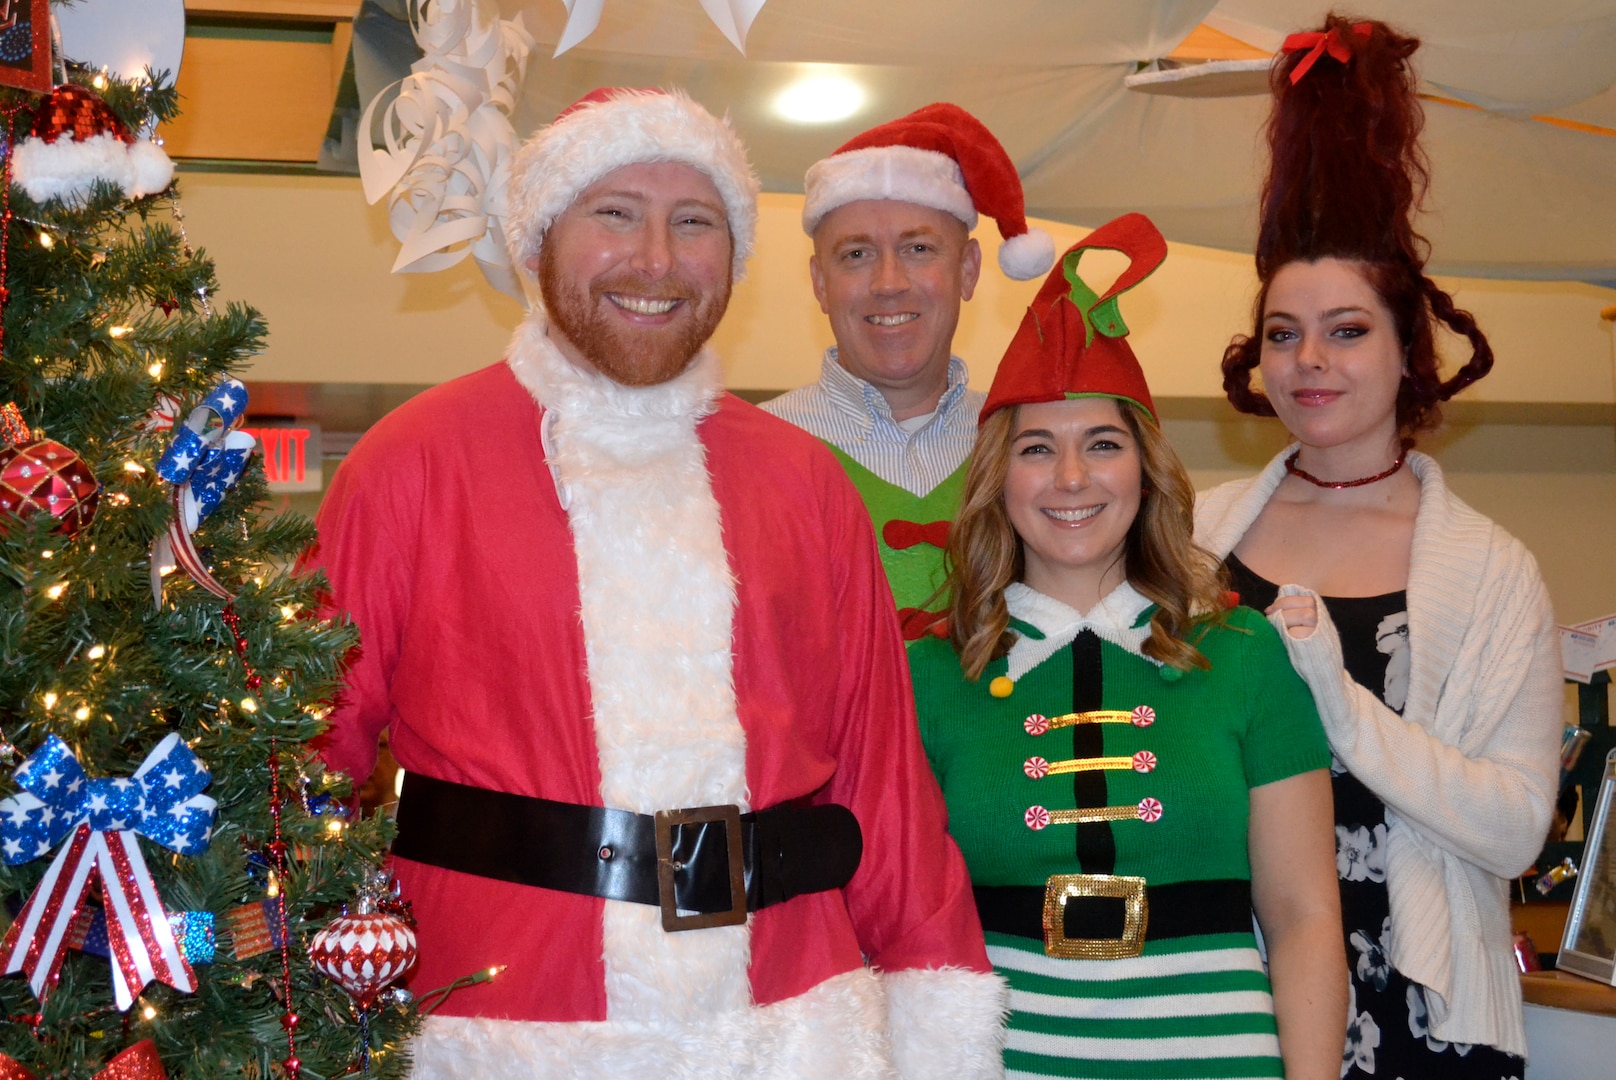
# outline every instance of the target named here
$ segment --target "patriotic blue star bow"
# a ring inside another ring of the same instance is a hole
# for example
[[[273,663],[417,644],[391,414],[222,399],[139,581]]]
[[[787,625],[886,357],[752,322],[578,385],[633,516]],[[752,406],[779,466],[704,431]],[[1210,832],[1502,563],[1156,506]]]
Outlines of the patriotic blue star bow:
[[[127,1009],[147,983],[158,980],[185,992],[195,991],[195,976],[177,942],[138,843],[137,833],[180,854],[200,854],[210,842],[216,801],[200,793],[212,779],[206,767],[175,733],[164,737],[130,778],[89,778],[65,742],[53,734],[14,773],[22,792],[0,802],[0,857],[12,865],[33,861],[67,840],[0,943],[0,974],[23,972],[42,1004],[57,981],[69,931],[95,879],[99,878],[106,910],[114,989],[119,1009]]]
[[[245,386],[237,379],[228,378],[215,387],[190,414],[183,424],[174,424],[175,437],[158,462],[158,474],[174,486],[171,497],[174,513],[170,526],[155,542],[150,568],[154,600],[162,606],[162,569],[176,564],[204,588],[227,602],[234,595],[211,575],[192,542],[192,534],[221,501],[243,473],[257,440],[240,428],[249,401]]]

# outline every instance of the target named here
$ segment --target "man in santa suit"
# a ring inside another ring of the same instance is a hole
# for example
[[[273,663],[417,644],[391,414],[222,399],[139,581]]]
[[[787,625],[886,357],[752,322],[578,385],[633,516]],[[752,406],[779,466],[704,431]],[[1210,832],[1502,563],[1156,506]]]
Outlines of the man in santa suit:
[[[1003,990],[987,963],[969,884],[920,745],[896,618],[863,506],[837,463],[819,441],[722,392],[718,359],[705,347],[754,243],[757,184],[733,131],[681,93],[598,90],[534,136],[513,161],[507,239],[543,301],[517,331],[505,361],[424,393],[377,424],[340,468],[320,514],[319,564],[363,635],[325,745],[327,763],[357,777],[369,773],[383,727],[406,774],[395,869],[419,921],[418,992],[503,964],[497,980],[453,993],[414,1044],[417,1077],[967,1077],[999,1075]]]

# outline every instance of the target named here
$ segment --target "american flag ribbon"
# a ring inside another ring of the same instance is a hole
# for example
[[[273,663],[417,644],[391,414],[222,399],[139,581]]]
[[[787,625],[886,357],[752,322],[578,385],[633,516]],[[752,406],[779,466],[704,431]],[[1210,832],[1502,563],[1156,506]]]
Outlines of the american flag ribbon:
[[[117,1007],[126,1010],[146,984],[156,980],[189,993],[196,989],[195,975],[178,943],[139,845],[138,833],[183,855],[205,850],[211,835],[215,801],[199,792],[211,780],[206,768],[174,733],[156,746],[132,777],[89,779],[64,741],[53,735],[15,770],[21,792],[0,802],[0,850],[6,863],[16,865],[41,856],[66,839],[42,879],[0,941],[0,974],[24,973],[37,999],[43,1003],[58,981],[63,958],[76,939],[83,942],[80,924],[91,885],[99,881],[106,913],[106,935]]]
[[[177,566],[211,594],[228,601],[234,594],[212,577],[191,536],[242,475],[256,445],[255,437],[239,428],[244,419],[249,397],[242,382],[229,377],[218,384],[181,424],[170,420],[168,429],[174,432],[172,441],[158,461],[157,471],[163,479],[173,485],[170,498],[173,514],[169,526],[154,542],[150,563],[151,586],[156,604],[162,606],[162,573],[167,568]]]

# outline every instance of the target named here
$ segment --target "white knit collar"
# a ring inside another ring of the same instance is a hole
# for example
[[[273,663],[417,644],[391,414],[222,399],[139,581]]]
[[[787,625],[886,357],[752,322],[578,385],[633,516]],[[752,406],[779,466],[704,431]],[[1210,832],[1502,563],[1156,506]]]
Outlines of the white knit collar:
[[[1035,629],[1042,637],[1021,633],[1009,651],[1007,676],[1013,681],[1018,680],[1057,652],[1069,645],[1082,630],[1089,629],[1102,639],[1160,666],[1161,662],[1144,656],[1141,647],[1152,631],[1149,622],[1140,618],[1154,603],[1124,581],[1085,614],[1020,582],[1013,583],[1005,589],[1006,603],[1012,618]]]

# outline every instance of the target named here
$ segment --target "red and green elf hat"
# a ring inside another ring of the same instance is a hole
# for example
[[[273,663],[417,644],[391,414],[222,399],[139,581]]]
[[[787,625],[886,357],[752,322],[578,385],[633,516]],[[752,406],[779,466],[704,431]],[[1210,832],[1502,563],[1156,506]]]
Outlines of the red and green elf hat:
[[[1108,396],[1132,403],[1156,420],[1152,398],[1142,369],[1126,339],[1128,329],[1118,310],[1118,298],[1152,273],[1167,256],[1166,242],[1152,222],[1141,213],[1128,213],[1095,230],[1063,254],[1028,309],[999,366],[978,422],[1004,407],[1092,396]],[[1104,295],[1098,295],[1078,276],[1078,264],[1083,252],[1094,248],[1118,251],[1130,258],[1130,264]]]

